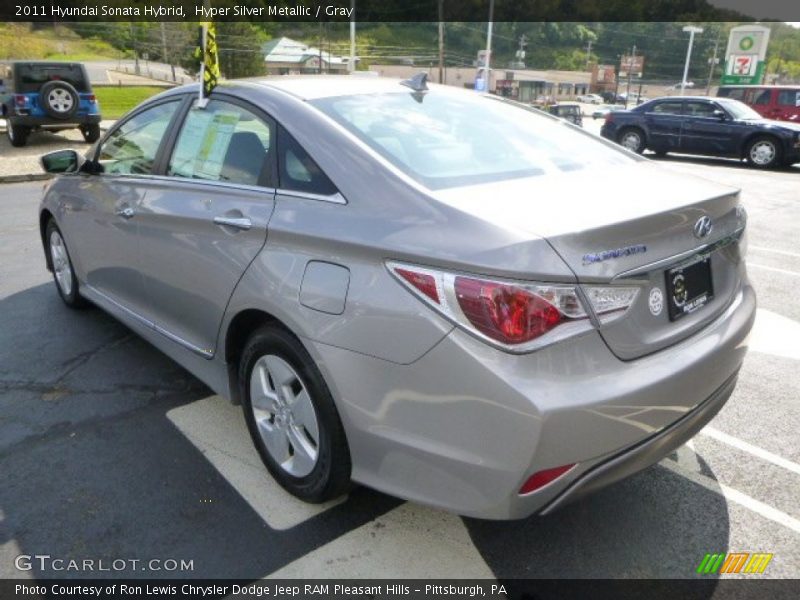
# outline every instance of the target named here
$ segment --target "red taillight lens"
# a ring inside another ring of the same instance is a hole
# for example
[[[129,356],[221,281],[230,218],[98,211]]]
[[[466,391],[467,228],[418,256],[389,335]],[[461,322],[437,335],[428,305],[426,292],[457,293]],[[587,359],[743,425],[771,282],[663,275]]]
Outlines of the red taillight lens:
[[[395,272],[419,291],[433,301],[439,305],[440,301],[435,279],[432,275],[425,273],[417,272],[401,268],[396,268]]]
[[[610,112],[605,115],[605,123],[611,123],[613,120],[613,114]]]
[[[93,94],[88,96],[88,102],[93,104],[96,103],[96,96]]]
[[[520,489],[518,494],[523,495],[531,493],[554,481],[572,469],[576,464],[570,464],[562,466],[544,470],[538,472],[529,477]]]
[[[456,298],[463,313],[476,329],[488,337],[505,344],[521,344],[537,338],[560,324],[564,317],[557,308],[542,298],[517,286],[458,276],[455,279]]]
[[[14,99],[15,105],[19,107],[23,107],[27,105],[29,100],[27,96],[19,94],[15,95],[14,94]]]

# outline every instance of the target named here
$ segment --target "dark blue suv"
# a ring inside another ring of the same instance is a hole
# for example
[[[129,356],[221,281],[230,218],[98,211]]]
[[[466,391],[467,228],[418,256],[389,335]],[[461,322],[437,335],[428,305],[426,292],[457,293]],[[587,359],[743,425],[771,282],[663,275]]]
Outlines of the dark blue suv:
[[[93,92],[84,66],[80,63],[58,62],[18,61],[0,64],[0,116],[6,120],[8,136],[11,144],[18,147],[24,146],[31,131],[38,129],[53,131],[75,128],[80,129],[86,142],[93,143],[99,138],[101,117],[97,100]]]
[[[639,154],[647,148],[660,156],[669,152],[743,159],[758,168],[774,168],[800,162],[800,124],[765,119],[745,104],[733,99],[726,98],[688,97],[665,97],[653,100],[627,111],[614,111],[608,114],[600,134]]]

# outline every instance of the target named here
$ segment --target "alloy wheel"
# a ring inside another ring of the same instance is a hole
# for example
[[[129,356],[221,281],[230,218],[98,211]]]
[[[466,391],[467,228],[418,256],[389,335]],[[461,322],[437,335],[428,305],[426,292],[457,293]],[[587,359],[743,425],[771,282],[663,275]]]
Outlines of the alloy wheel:
[[[58,284],[64,296],[70,296],[72,292],[73,281],[72,280],[72,269],[69,257],[63,239],[58,231],[53,231],[50,236],[50,251],[54,273]]]
[[[319,425],[315,409],[305,382],[290,364],[276,355],[264,355],[254,364],[250,379],[250,404],[258,432],[271,458],[287,473],[296,478],[306,477],[314,468],[319,458]]]
[[[62,113],[67,113],[73,108],[73,99],[68,90],[61,88],[56,88],[49,92],[48,97],[48,102],[51,108],[57,112]]]
[[[754,144],[750,149],[749,155],[753,163],[757,165],[762,166],[770,164],[775,158],[777,150],[773,142],[766,140],[762,140]]]

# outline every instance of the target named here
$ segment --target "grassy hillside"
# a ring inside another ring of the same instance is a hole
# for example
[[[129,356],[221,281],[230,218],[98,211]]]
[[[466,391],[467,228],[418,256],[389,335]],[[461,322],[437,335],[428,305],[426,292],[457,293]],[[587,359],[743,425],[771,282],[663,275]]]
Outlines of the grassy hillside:
[[[96,38],[82,38],[72,31],[64,27],[48,25],[35,27],[27,23],[0,23],[0,59],[39,59],[80,61],[114,59],[118,59],[121,53],[107,42]]]
[[[146,99],[160,92],[164,91],[164,87],[140,86],[122,87],[110,86],[108,87],[95,87],[94,91],[100,105],[101,114],[104,119],[117,119]]]

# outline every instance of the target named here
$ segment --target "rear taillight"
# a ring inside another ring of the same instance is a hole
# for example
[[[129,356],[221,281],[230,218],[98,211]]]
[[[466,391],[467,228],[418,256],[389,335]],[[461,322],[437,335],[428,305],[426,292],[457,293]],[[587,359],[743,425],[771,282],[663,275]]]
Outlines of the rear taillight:
[[[96,103],[96,97],[94,94],[90,94],[87,99],[89,103],[94,104]]]
[[[489,343],[515,353],[528,352],[545,345],[591,329],[590,315],[576,286],[559,284],[545,284],[484,278],[412,265],[389,262],[387,266],[392,274],[411,292],[463,329]],[[623,313],[634,302],[639,288],[610,286],[582,286],[585,299],[599,322],[603,323]]]
[[[606,124],[613,122],[613,113],[609,112],[610,113],[606,113],[605,118],[605,123],[608,123]]]
[[[483,280],[458,275],[455,279],[455,292],[459,307],[464,315],[473,326],[484,335],[503,344],[523,344],[543,335],[560,324],[566,317],[558,308],[540,296],[516,285]]]
[[[24,107],[28,106],[29,102],[29,98],[25,95],[21,94],[15,94],[14,97],[14,102],[17,107]]]

